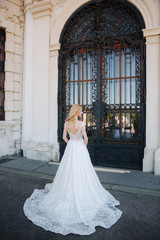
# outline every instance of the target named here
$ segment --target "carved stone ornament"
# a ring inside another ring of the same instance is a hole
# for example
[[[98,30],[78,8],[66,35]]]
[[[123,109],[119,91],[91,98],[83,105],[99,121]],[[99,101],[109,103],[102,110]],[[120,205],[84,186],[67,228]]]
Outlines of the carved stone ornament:
[[[20,14],[21,15],[17,16],[17,18],[21,26],[24,22],[24,8],[22,6],[20,10]]]
[[[56,9],[58,7],[63,7],[63,6],[66,1],[67,0],[55,0],[55,5]]]
[[[24,22],[24,12],[22,6],[20,9],[19,14],[18,16],[9,12],[8,8],[6,6],[2,6],[0,3],[0,9],[4,10],[4,17],[7,21],[14,22],[15,22],[17,19],[20,25]]]
[[[3,9],[4,11],[4,17],[6,20],[11,22],[15,21],[15,15],[13,15],[9,12],[7,7],[5,6],[0,5],[0,9]]]

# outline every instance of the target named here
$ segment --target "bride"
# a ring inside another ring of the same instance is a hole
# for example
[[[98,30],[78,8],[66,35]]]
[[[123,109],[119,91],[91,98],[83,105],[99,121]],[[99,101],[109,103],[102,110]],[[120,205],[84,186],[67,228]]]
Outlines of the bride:
[[[63,136],[63,140],[67,143],[66,148],[60,163],[55,177],[52,183],[47,183],[44,189],[35,189],[29,198],[26,199],[23,208],[25,215],[35,224],[47,230],[64,235],[71,233],[82,235],[88,235],[93,233],[97,230],[94,227],[99,226],[106,228],[110,228],[122,215],[122,211],[115,207],[115,206],[120,204],[108,191],[103,188],[93,167],[91,161],[87,148],[88,138],[85,129],[85,125],[83,121],[79,121],[78,118],[82,116],[82,107],[75,103],[71,108],[64,125]],[[67,131],[69,134],[70,139],[67,138]]]

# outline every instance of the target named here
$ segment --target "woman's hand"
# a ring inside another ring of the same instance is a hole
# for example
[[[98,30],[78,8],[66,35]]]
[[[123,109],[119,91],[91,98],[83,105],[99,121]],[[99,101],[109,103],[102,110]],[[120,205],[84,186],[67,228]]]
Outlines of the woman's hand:
[[[88,139],[87,134],[85,129],[85,125],[83,125],[82,128],[82,132],[84,139],[84,143],[87,147],[88,141]]]
[[[87,147],[88,142],[84,140],[84,143]]]

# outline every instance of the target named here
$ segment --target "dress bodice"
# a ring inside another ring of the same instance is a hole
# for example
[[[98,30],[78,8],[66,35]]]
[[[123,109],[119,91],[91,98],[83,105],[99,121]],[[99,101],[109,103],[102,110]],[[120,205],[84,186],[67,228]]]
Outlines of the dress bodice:
[[[74,134],[69,131],[67,127],[66,122],[65,122],[64,126],[65,126],[69,134],[71,140],[78,140],[76,141],[84,139],[82,137],[82,130],[81,129],[84,124],[84,123],[83,121],[77,132]]]

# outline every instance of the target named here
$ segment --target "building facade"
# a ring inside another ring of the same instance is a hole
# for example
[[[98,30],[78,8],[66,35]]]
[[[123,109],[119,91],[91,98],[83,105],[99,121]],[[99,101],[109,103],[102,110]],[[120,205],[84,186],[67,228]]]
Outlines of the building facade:
[[[74,0],[27,0],[23,1],[19,0],[8,1],[0,0],[1,58],[1,108],[0,131],[0,156],[17,153],[23,150],[23,155],[28,158],[50,161],[50,160],[59,161],[63,153],[65,146],[61,138],[64,120],[73,102],[82,104],[84,112],[84,119],[89,139],[88,147],[93,164],[107,166],[129,168],[160,174],[160,45],[160,0],[131,0],[127,1],[117,0],[94,0],[90,1],[82,0],[78,1]]]

